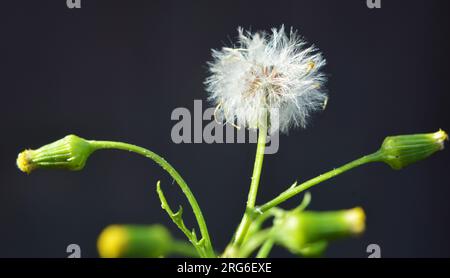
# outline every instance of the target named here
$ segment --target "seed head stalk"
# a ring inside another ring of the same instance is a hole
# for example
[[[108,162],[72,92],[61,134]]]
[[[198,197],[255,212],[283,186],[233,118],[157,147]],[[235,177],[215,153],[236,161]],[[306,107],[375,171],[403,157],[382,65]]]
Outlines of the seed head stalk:
[[[235,249],[239,247],[244,241],[247,234],[252,221],[250,217],[247,212],[252,211],[255,207],[256,199],[259,186],[260,179],[264,157],[267,134],[267,120],[265,120],[259,127],[257,147],[254,165],[248,197],[246,206],[246,210],[240,223],[237,229],[233,240],[230,247],[231,249]]]

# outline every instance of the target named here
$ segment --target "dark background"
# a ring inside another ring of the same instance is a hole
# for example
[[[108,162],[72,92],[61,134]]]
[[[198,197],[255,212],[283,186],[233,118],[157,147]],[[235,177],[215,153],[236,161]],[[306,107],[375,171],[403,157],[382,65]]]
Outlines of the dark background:
[[[314,117],[308,129],[291,131],[289,136],[281,136],[279,153],[266,156],[258,202],[269,200],[297,179],[302,181],[377,149],[385,135],[436,131],[440,128],[449,131],[449,1],[382,1],[382,9],[368,10],[365,0],[245,1],[105,1],[82,0],[82,9],[68,9],[65,1],[3,1],[0,5],[1,132],[0,141],[0,257],[66,257],[66,245],[73,243],[81,245],[82,257],[96,257],[96,237],[105,226],[112,223],[165,223],[178,237],[183,238],[161,209],[155,191],[155,183],[160,178],[174,208],[179,202],[186,206],[185,220],[191,228],[195,223],[184,199],[165,172],[147,160],[135,155],[111,151],[98,152],[82,172],[38,171],[29,176],[19,172],[15,164],[16,155],[26,147],[35,148],[71,133],[90,139],[120,140],[148,147],[167,158],[184,176],[202,207],[215,245],[220,251],[225,246],[242,215],[251,175],[255,146],[251,144],[173,144],[169,132],[175,122],[170,120],[171,112],[177,107],[193,108],[193,99],[207,100],[202,82],[207,75],[206,61],[211,60],[210,49],[230,44],[239,25],[257,31],[282,25],[292,26],[322,51],[328,62],[325,70],[329,75],[330,100],[326,111]],[[310,209],[329,210],[363,206],[367,214],[367,230],[362,237],[336,242],[327,252],[328,257],[367,257],[366,246],[371,243],[380,244],[383,257],[450,257],[449,188],[450,155],[447,150],[398,172],[382,164],[366,165],[311,189],[313,200]],[[298,196],[283,207],[289,207],[299,203]],[[274,256],[289,256],[286,252],[276,249]]]

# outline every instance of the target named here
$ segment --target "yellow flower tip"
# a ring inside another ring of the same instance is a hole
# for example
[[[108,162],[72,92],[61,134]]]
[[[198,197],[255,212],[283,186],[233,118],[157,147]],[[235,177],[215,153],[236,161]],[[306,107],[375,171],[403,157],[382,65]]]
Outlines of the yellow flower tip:
[[[442,129],[438,129],[440,130],[438,131],[433,134],[433,138],[440,144],[441,144],[441,150],[444,149],[444,141],[449,140],[448,138],[448,134],[444,131]]]
[[[118,258],[122,256],[123,251],[126,246],[128,241],[127,234],[126,230],[122,226],[116,225],[111,225],[104,229],[100,235],[97,242],[97,246],[100,257],[107,258]]]
[[[34,150],[25,150],[20,153],[19,154],[16,161],[18,167],[21,171],[25,173],[30,174],[33,169],[35,169],[35,165],[31,163],[30,156],[32,151]]]
[[[356,234],[360,234],[364,232],[365,228],[365,220],[366,218],[364,210],[360,207],[356,207],[347,211],[345,215],[345,219],[351,227],[352,233]]]

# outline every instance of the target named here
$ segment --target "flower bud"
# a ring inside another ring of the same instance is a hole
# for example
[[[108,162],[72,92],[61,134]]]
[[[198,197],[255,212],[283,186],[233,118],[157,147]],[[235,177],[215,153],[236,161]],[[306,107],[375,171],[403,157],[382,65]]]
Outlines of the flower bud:
[[[101,257],[106,258],[154,258],[167,256],[170,253],[173,239],[169,231],[163,225],[152,225],[148,226],[140,225],[112,225],[105,228],[100,235],[97,242],[98,251]]]
[[[83,169],[87,159],[94,150],[94,149],[88,141],[75,135],[68,135],[62,139],[41,147],[39,149],[33,150],[29,149],[22,152],[18,155],[17,161],[17,165],[20,170],[28,174],[35,169],[42,168],[77,170]]]
[[[378,153],[380,156],[380,161],[384,162],[394,169],[401,169],[411,164],[424,159],[436,152],[444,148],[444,141],[448,140],[448,136],[442,129],[434,133],[423,134],[403,135],[386,137]]]
[[[275,238],[277,242],[295,253],[300,254],[310,251],[318,251],[323,252],[326,246],[325,241],[361,234],[365,228],[365,214],[362,208],[357,207],[352,209],[337,211],[325,212],[293,211],[289,212],[277,221]]]

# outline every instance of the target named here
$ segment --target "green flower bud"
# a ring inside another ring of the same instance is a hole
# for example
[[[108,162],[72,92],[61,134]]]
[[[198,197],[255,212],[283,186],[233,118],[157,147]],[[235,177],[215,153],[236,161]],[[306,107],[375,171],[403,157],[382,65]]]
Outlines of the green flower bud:
[[[384,162],[394,169],[401,169],[411,164],[424,159],[436,152],[444,148],[444,141],[448,139],[448,135],[442,130],[437,131],[439,132],[424,134],[403,135],[386,137],[378,153],[380,156],[380,161]]]
[[[33,150],[29,149],[22,152],[18,155],[17,161],[17,165],[20,170],[28,174],[35,169],[42,168],[77,170],[83,169],[87,159],[94,150],[94,149],[88,141],[75,135],[68,135],[62,139],[39,148],[40,149]]]
[[[326,247],[326,241],[361,234],[365,228],[365,214],[362,208],[357,207],[352,209],[338,211],[324,212],[297,211],[295,210],[287,213],[275,222],[276,228],[275,239],[277,243],[291,250],[293,253],[311,255],[321,253]]]
[[[148,226],[140,225],[111,225],[104,229],[98,238],[97,245],[98,251],[101,257],[106,258],[154,258],[167,256],[171,252],[173,239],[169,231],[163,225],[152,225]]]

